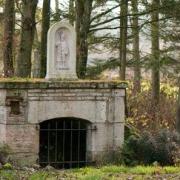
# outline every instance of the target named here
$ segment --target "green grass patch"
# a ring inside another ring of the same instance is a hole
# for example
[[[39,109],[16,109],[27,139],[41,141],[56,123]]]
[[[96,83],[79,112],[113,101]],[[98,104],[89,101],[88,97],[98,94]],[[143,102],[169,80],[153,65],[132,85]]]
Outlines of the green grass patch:
[[[77,177],[77,179],[87,180],[91,180],[110,179],[116,179],[119,177],[123,177],[125,178],[132,175],[136,177],[135,179],[143,179],[143,177],[148,176],[158,175],[175,174],[179,174],[180,177],[180,167],[170,167],[150,166],[141,166],[131,167],[121,166],[117,166],[111,165],[113,166],[105,166],[98,168],[93,167],[89,167],[77,169],[70,170],[71,173]]]
[[[101,171],[105,173],[127,173],[128,172],[128,168],[124,166],[105,166],[101,168]]]
[[[18,179],[18,177],[15,171],[11,170],[1,170],[0,173],[0,179],[13,180]]]
[[[29,180],[45,180],[49,177],[47,176],[50,176],[48,172],[42,172],[44,171],[40,172],[37,172],[33,174],[29,177]]]
[[[159,174],[164,174],[163,168],[161,167],[144,166],[135,166],[137,167],[129,168],[129,169],[128,173],[133,174],[134,174],[149,175],[158,173]]]
[[[108,165],[110,166],[96,167],[88,167],[76,169],[66,170],[60,170],[46,171],[42,170],[34,172],[23,171],[11,170],[1,170],[0,173],[0,179],[13,180],[25,179],[30,180],[44,180],[49,179],[47,180],[56,179],[66,179],[91,180],[99,180],[103,179],[106,180],[126,179],[130,177],[132,177],[135,179],[145,179],[149,177],[164,176],[165,176],[167,180],[167,176],[173,177],[171,176],[178,177],[180,180],[180,167],[166,166],[168,167],[152,166],[140,166],[132,167],[120,166]]]
[[[168,167],[163,167],[165,173],[168,174],[173,174],[180,173],[180,166],[178,167],[166,166]]]

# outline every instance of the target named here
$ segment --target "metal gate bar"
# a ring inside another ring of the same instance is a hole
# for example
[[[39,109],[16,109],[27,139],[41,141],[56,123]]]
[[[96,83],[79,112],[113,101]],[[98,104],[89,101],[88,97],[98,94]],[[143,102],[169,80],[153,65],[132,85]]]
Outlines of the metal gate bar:
[[[87,123],[81,120],[71,119],[67,118],[69,119],[59,119],[49,120],[44,122],[40,124],[40,141],[42,144],[40,143],[40,157],[39,161],[40,165],[45,166],[49,164],[50,165],[58,166],[58,165],[63,168],[82,167],[80,166],[85,165],[87,164],[86,153],[86,141],[87,127]],[[62,157],[61,159],[61,155],[62,153]]]

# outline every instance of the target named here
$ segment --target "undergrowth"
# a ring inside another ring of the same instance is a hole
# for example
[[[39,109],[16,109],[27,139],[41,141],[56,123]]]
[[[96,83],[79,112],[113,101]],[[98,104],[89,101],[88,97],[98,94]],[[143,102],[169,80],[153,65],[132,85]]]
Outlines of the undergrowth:
[[[127,107],[128,115],[127,120],[126,122],[134,127],[141,132],[142,130],[146,130],[150,132],[156,131],[160,129],[168,129],[173,130],[175,129],[176,109],[177,100],[178,94],[178,87],[169,84],[163,83],[161,83],[161,85],[160,100],[158,105],[154,106],[152,102],[151,95],[151,86],[149,81],[143,81],[141,84],[141,92],[136,94],[134,92],[132,83],[129,83],[129,87],[127,91]]]
[[[116,179],[126,179],[132,176],[138,179],[139,178],[141,177],[143,179],[158,175],[165,176],[163,175],[171,174],[172,177],[174,173],[176,177],[180,177],[180,167],[175,167],[169,166],[165,167],[155,166],[140,166],[132,167],[120,166],[108,165],[110,166],[96,167],[87,167],[78,169],[66,170],[55,170],[49,171],[41,170],[34,172],[21,171],[13,170],[0,170],[0,179],[13,180],[19,180],[23,179],[32,180],[36,180],[57,179],[77,179],[87,180]]]

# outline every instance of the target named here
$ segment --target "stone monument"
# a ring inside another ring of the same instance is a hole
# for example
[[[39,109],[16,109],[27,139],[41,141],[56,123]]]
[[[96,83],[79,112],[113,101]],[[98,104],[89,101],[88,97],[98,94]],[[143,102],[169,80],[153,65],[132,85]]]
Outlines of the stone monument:
[[[120,81],[73,80],[77,79],[76,72],[76,37],[74,28],[68,22],[59,22],[51,27],[48,34],[47,71],[46,80],[14,80],[0,81],[0,144],[6,144],[10,147],[11,151],[10,157],[13,162],[23,167],[32,165],[38,163],[43,167],[50,165],[56,168],[67,168],[80,167],[91,164],[104,162],[117,152],[122,145],[124,140],[125,108],[126,84]]]
[[[76,70],[76,34],[74,29],[69,23],[65,21],[61,21],[53,25],[49,30],[48,34],[47,51],[47,70],[46,79],[77,79]]]

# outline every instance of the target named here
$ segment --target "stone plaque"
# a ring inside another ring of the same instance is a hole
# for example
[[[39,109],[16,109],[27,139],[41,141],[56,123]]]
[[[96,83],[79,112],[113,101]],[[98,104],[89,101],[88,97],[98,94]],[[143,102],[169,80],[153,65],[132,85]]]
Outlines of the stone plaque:
[[[46,78],[49,79],[77,79],[76,70],[76,34],[74,28],[67,22],[63,21],[55,24],[49,29],[48,35],[47,56],[47,71]]]

